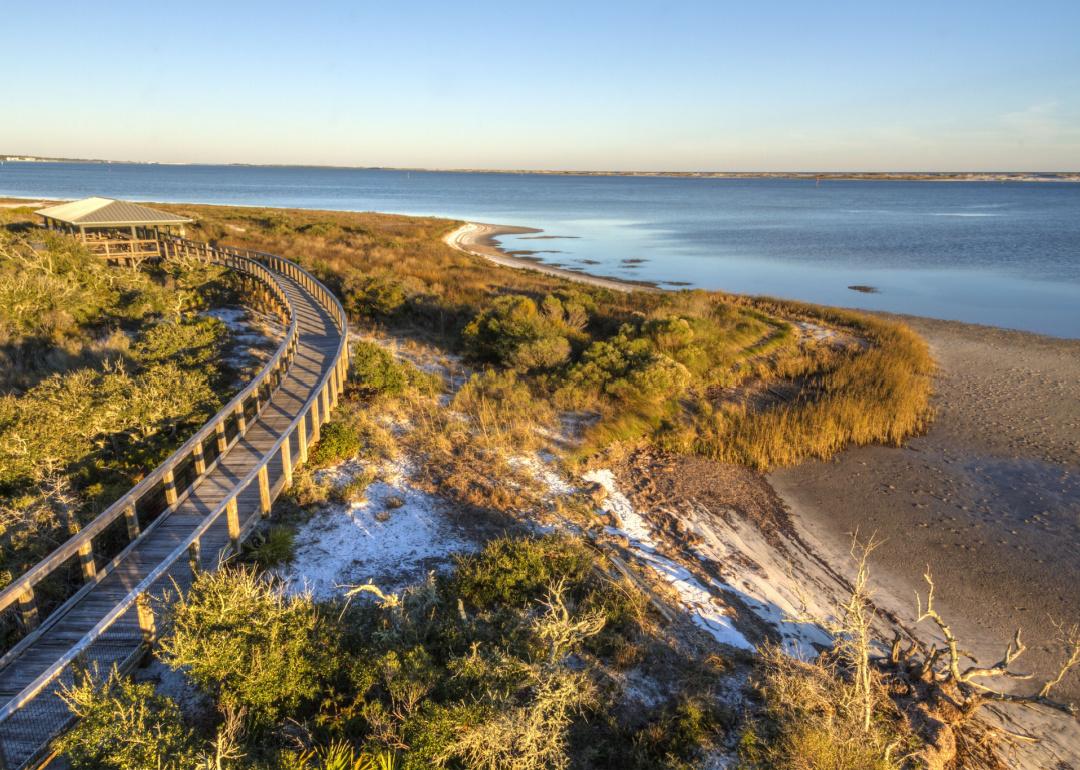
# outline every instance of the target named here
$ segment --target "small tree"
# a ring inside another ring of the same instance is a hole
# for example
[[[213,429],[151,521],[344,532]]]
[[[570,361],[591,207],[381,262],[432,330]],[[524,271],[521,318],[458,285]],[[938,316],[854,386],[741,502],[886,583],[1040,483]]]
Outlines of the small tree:
[[[566,329],[562,317],[549,308],[543,314],[531,298],[520,295],[509,295],[498,298],[472,320],[462,332],[466,347],[472,356],[481,361],[501,364],[520,371],[526,371],[550,368],[566,362],[570,354],[570,345],[564,333]]]
[[[254,569],[240,567],[201,573],[186,596],[180,597],[171,609],[167,631],[160,645],[167,661],[175,667],[183,667],[198,686],[217,697],[218,703],[227,708],[246,709],[255,727],[264,727],[281,718],[295,715],[318,695],[324,682],[334,674],[335,643],[315,605],[306,597],[285,597],[279,586],[259,576]]]
[[[77,676],[75,684],[61,691],[61,697],[77,720],[73,728],[57,740],[56,747],[71,763],[75,769],[156,770],[185,770],[194,764],[193,735],[184,723],[178,706],[169,698],[157,695],[152,684],[135,682],[118,674],[114,668],[106,680],[100,684],[91,672],[83,672]]]

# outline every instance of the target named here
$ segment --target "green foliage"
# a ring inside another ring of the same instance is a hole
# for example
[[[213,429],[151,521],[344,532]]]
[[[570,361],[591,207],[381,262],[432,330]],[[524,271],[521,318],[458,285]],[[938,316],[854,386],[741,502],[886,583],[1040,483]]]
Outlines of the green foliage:
[[[228,567],[199,574],[187,595],[178,598],[169,611],[167,630],[160,645],[167,661],[175,667],[183,667],[192,680],[206,692],[216,697],[223,706],[245,709],[256,728],[265,728],[315,699],[334,670],[335,634],[310,600],[302,597],[286,597],[274,583],[261,577],[252,568]]]
[[[360,451],[362,444],[362,437],[358,429],[349,422],[334,421],[328,422],[321,426],[319,441],[309,450],[309,462],[313,468],[320,468],[332,465],[354,457]]]
[[[346,307],[351,314],[367,318],[384,318],[392,316],[403,308],[406,301],[406,293],[403,284],[385,275],[361,275],[349,277],[343,286]]]
[[[703,747],[710,747],[736,725],[736,717],[728,708],[699,696],[681,698],[674,706],[667,708],[633,735],[630,753],[630,767],[643,768],[663,767],[672,770],[689,770],[697,765],[691,761],[698,758]]]
[[[5,230],[0,233],[0,586],[27,568],[67,535],[70,527],[86,521],[160,461],[219,407],[231,384],[218,365],[228,334],[222,322],[190,313],[205,304],[204,295],[220,296],[220,269],[172,264],[143,270],[110,267],[71,238],[45,234],[45,248],[37,249]]]
[[[292,526],[276,525],[271,527],[263,535],[257,535],[248,542],[247,553],[248,558],[262,569],[267,569],[290,562],[293,557],[294,544],[296,531]]]
[[[586,349],[579,362],[570,369],[559,394],[562,401],[569,404],[579,404],[603,395],[632,405],[653,403],[678,396],[691,384],[691,375],[685,366],[659,350],[654,342],[654,335],[662,340],[666,349],[671,350],[672,341],[680,340],[680,331],[688,342],[692,336],[688,324],[682,319],[669,319],[669,324],[649,322],[646,326],[653,328],[642,337],[632,325],[626,324],[609,340],[595,342]]]
[[[169,698],[155,694],[153,684],[137,683],[116,673],[115,668],[104,682],[98,683],[90,673],[80,675],[73,686],[62,691],[60,695],[78,721],[56,741],[56,749],[67,758],[74,770],[185,770],[194,766],[195,758],[193,733],[183,722],[178,706]]]
[[[366,396],[380,395],[399,396],[410,390],[431,394],[441,385],[438,377],[424,373],[408,362],[398,360],[390,351],[373,342],[362,341],[353,346],[350,368],[351,385]]]
[[[217,319],[208,317],[195,317],[178,320],[171,320],[153,325],[140,334],[131,351],[133,358],[143,366],[172,363],[186,370],[198,370],[213,366],[216,359],[220,356],[227,333],[224,323]]]
[[[489,608],[496,604],[522,606],[559,578],[575,583],[581,582],[591,567],[592,557],[586,548],[578,541],[554,535],[537,538],[501,538],[491,541],[479,554],[462,556],[458,559],[454,587],[455,594],[469,605],[480,608]]]
[[[305,752],[289,762],[281,770],[396,770],[399,766],[396,754],[390,751],[381,751],[376,753],[358,752],[354,747],[343,741],[337,741],[324,748]]]
[[[497,363],[522,372],[549,369],[567,361],[571,349],[562,320],[549,310],[555,302],[561,310],[561,302],[550,296],[551,303],[545,303],[545,312],[541,313],[532,298],[520,295],[507,295],[495,299],[464,328],[463,339],[467,350],[477,361]]]

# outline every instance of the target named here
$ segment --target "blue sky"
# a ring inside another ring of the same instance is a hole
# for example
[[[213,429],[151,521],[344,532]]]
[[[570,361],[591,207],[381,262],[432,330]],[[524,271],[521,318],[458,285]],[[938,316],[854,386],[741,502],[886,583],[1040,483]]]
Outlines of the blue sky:
[[[475,3],[465,2],[60,2],[8,4],[0,16],[0,66],[6,78],[0,120],[0,152],[178,162],[298,163],[412,167],[688,170],[1080,170],[1080,2],[1064,2],[682,2]]]

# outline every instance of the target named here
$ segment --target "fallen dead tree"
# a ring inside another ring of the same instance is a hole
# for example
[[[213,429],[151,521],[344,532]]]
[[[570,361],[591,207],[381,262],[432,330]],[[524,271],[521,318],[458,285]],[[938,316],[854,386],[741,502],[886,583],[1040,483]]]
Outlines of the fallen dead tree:
[[[914,748],[898,759],[893,746],[884,749],[882,758],[891,766],[945,770],[949,768],[1009,768],[1004,752],[1020,744],[1039,742],[1039,737],[1012,731],[982,716],[983,707],[996,704],[1038,709],[1075,719],[1080,711],[1075,704],[1054,698],[1055,691],[1070,671],[1080,665],[1080,625],[1058,624],[1058,642],[1065,647],[1065,656],[1055,675],[1027,691],[1014,691],[1009,684],[1032,681],[1035,675],[1018,671],[1014,666],[1027,649],[1018,628],[999,661],[984,666],[964,647],[935,605],[935,585],[929,570],[924,575],[928,588],[925,598],[917,596],[916,624],[932,623],[941,639],[935,642],[921,641],[915,634],[896,631],[890,644],[884,645],[875,639],[874,628],[878,615],[869,586],[868,557],[878,544],[872,539],[864,543],[855,538],[851,551],[857,570],[848,597],[836,603],[830,617],[821,619],[803,611],[795,620],[817,624],[833,635],[834,643],[813,665],[832,672],[845,682],[843,698],[858,718],[848,721],[870,736],[872,723],[881,718],[895,723],[896,735],[910,735]]]
[[[926,768],[948,768],[963,754],[974,759],[981,754],[983,764],[1004,763],[999,753],[1003,746],[1038,739],[1005,730],[976,718],[983,707],[995,703],[1006,703],[1051,710],[1076,718],[1077,705],[1053,699],[1053,692],[1070,670],[1080,664],[1080,626],[1059,624],[1059,641],[1066,647],[1066,656],[1055,676],[1042,683],[1038,690],[1030,693],[1007,692],[1004,685],[1018,680],[1029,681],[1034,675],[1014,670],[1014,664],[1027,649],[1018,628],[999,661],[984,667],[970,652],[965,651],[949,625],[934,606],[935,584],[928,570],[924,576],[928,589],[925,603],[918,597],[917,623],[932,622],[945,642],[926,644],[912,637],[906,645],[899,632],[894,636],[888,656],[878,662],[891,695],[925,744],[918,758]]]

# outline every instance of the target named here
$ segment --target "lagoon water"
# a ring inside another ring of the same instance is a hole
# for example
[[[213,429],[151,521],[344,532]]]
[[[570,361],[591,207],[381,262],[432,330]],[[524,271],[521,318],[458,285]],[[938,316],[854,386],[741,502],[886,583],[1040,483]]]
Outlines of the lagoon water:
[[[431,215],[540,228],[542,234],[502,237],[503,248],[554,264],[609,276],[791,298],[836,305],[893,311],[1021,329],[1059,336],[1080,337],[1080,183],[948,183],[751,179],[745,180],[429,172],[333,168],[7,162],[0,166],[0,196],[71,198],[98,195],[148,201],[214,203]],[[855,292],[850,286],[873,286],[875,293]]]

